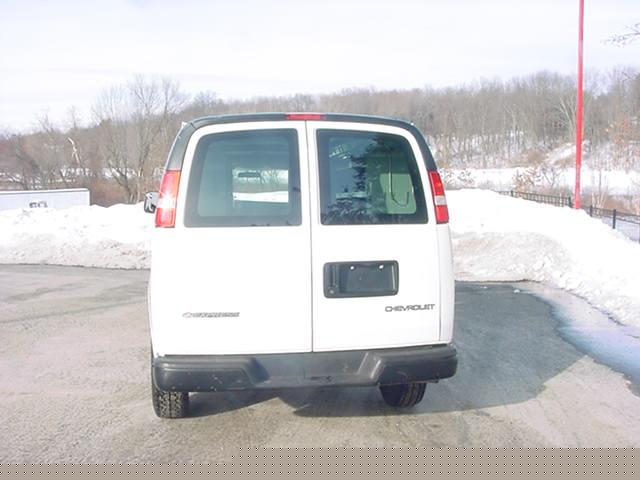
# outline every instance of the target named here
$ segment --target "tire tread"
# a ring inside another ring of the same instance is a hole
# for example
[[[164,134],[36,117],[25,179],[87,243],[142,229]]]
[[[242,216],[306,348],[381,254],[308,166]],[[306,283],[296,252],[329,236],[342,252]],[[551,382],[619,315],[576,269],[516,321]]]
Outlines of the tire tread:
[[[393,407],[405,408],[414,406],[421,402],[424,396],[426,388],[426,383],[408,383],[410,384],[386,385],[380,386],[380,388],[384,401],[389,405]]]
[[[154,410],[157,416],[161,418],[182,418],[187,417],[189,400],[188,393],[182,392],[172,392],[159,390],[152,381],[152,397]]]

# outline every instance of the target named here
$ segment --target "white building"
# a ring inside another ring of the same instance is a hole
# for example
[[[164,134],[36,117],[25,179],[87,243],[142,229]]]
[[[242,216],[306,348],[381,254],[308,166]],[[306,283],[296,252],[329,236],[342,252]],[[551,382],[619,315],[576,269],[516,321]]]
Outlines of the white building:
[[[88,189],[84,188],[74,188],[72,189],[38,190],[30,190],[18,191],[12,190],[0,191],[0,210],[5,210],[27,208],[54,208],[58,209],[76,206],[88,206],[90,203],[90,193]]]

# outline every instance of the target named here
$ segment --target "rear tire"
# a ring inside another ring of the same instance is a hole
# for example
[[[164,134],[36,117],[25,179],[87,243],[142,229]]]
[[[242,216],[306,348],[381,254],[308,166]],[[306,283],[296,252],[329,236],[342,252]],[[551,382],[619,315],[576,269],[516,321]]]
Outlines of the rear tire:
[[[169,392],[158,389],[152,379],[152,399],[154,411],[159,418],[182,418],[186,417],[188,413],[189,399],[188,393],[182,392]]]
[[[380,386],[381,393],[384,400],[389,406],[405,408],[415,406],[423,399],[426,388],[426,383],[407,383],[409,384],[385,385]]]

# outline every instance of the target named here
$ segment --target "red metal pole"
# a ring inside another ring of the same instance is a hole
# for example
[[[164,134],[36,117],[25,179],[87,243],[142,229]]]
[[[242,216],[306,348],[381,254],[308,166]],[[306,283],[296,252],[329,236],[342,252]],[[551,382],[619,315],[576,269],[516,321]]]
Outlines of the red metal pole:
[[[575,200],[574,204],[574,208],[581,209],[581,199],[580,195],[581,189],[581,175],[582,153],[583,117],[583,47],[584,25],[584,0],[579,0],[578,58],[577,87],[576,125],[576,164],[575,187],[574,196]]]

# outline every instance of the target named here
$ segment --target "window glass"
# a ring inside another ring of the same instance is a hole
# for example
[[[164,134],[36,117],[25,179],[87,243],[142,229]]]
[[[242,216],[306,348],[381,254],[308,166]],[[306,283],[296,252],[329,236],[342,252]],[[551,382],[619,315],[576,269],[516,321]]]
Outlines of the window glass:
[[[294,129],[277,130],[260,130],[222,133],[204,136],[199,140],[193,161],[188,187],[185,216],[185,226],[190,227],[213,226],[270,226],[301,225],[299,165],[297,133]]]
[[[411,146],[404,137],[385,133],[336,130],[317,130],[320,179],[321,201],[321,220],[324,225],[343,224],[425,223],[427,219],[423,190],[416,162]]]

